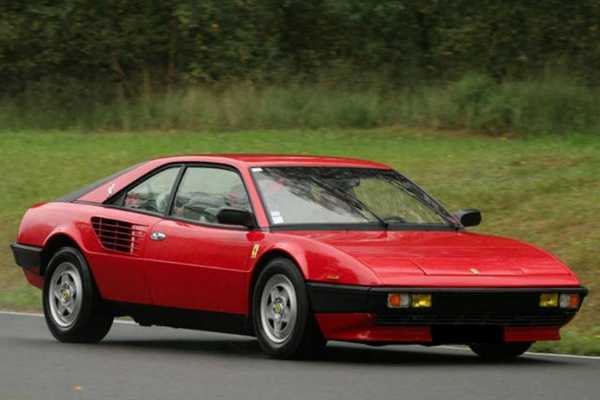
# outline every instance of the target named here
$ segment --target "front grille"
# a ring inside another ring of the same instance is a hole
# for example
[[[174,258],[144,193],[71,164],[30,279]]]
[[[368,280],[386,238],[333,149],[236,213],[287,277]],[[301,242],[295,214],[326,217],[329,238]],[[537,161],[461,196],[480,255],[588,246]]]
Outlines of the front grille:
[[[132,254],[136,254],[139,252],[145,233],[136,225],[126,222],[111,219],[96,217],[92,217],[91,221],[95,232],[103,247],[108,250]]]
[[[376,313],[376,324],[381,325],[460,325],[531,326],[560,326],[565,324],[575,315],[576,311],[560,309],[543,309],[539,307],[539,296],[542,291],[520,292],[444,292],[432,292],[432,309],[388,309],[386,305],[387,295],[383,292],[374,294],[373,300]]]

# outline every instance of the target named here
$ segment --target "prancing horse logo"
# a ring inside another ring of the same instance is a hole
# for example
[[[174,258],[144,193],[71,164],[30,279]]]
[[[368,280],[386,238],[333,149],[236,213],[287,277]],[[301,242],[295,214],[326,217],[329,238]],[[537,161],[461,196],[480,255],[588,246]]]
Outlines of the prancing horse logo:
[[[480,271],[476,268],[470,268],[469,271],[473,274],[480,274]]]

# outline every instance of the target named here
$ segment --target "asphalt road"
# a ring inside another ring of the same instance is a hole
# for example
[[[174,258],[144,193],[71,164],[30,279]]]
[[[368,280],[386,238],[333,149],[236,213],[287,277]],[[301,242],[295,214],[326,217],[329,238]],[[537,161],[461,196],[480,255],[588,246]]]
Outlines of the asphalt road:
[[[399,399],[571,399],[600,399],[600,359],[547,356],[529,354],[511,364],[484,364],[469,352],[461,349],[408,346],[394,346],[379,348],[335,343],[331,345],[326,359],[314,362],[280,361],[269,359],[262,355],[254,338],[163,328],[143,328],[130,323],[117,323],[102,343],[97,345],[62,344],[55,341],[47,330],[43,318],[32,316],[0,314],[0,400],[19,399],[162,399],[238,399],[242,400],[295,399],[370,399],[394,400]]]

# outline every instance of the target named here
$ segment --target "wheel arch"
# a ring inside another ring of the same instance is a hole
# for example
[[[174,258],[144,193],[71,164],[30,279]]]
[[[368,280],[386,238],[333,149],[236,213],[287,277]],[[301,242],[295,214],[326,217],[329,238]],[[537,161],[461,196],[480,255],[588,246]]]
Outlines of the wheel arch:
[[[288,251],[278,248],[273,248],[263,253],[256,262],[251,274],[248,293],[248,315],[250,323],[252,323],[252,303],[256,282],[260,274],[273,259],[280,258],[285,258],[291,261],[302,275],[305,280],[307,279],[307,275],[298,260]]]
[[[66,233],[62,232],[58,232],[50,236],[45,243],[41,254],[40,275],[44,276],[48,265],[53,256],[59,248],[68,247],[72,247],[76,249],[83,254],[81,247],[74,238]]]

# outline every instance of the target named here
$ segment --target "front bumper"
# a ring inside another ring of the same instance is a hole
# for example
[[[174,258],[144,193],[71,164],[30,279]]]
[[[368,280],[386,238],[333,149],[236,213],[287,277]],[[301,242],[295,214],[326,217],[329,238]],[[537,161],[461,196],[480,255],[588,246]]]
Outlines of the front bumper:
[[[585,287],[501,288],[444,288],[372,287],[341,285],[308,282],[308,290],[312,309],[326,337],[333,340],[349,340],[371,342],[451,343],[517,341],[554,340],[560,339],[558,330],[576,315],[578,309],[539,308],[539,297],[540,293],[579,293],[582,301],[588,291]],[[387,308],[387,295],[392,292],[415,293],[432,293],[432,307],[419,309],[410,308],[400,309]]]

